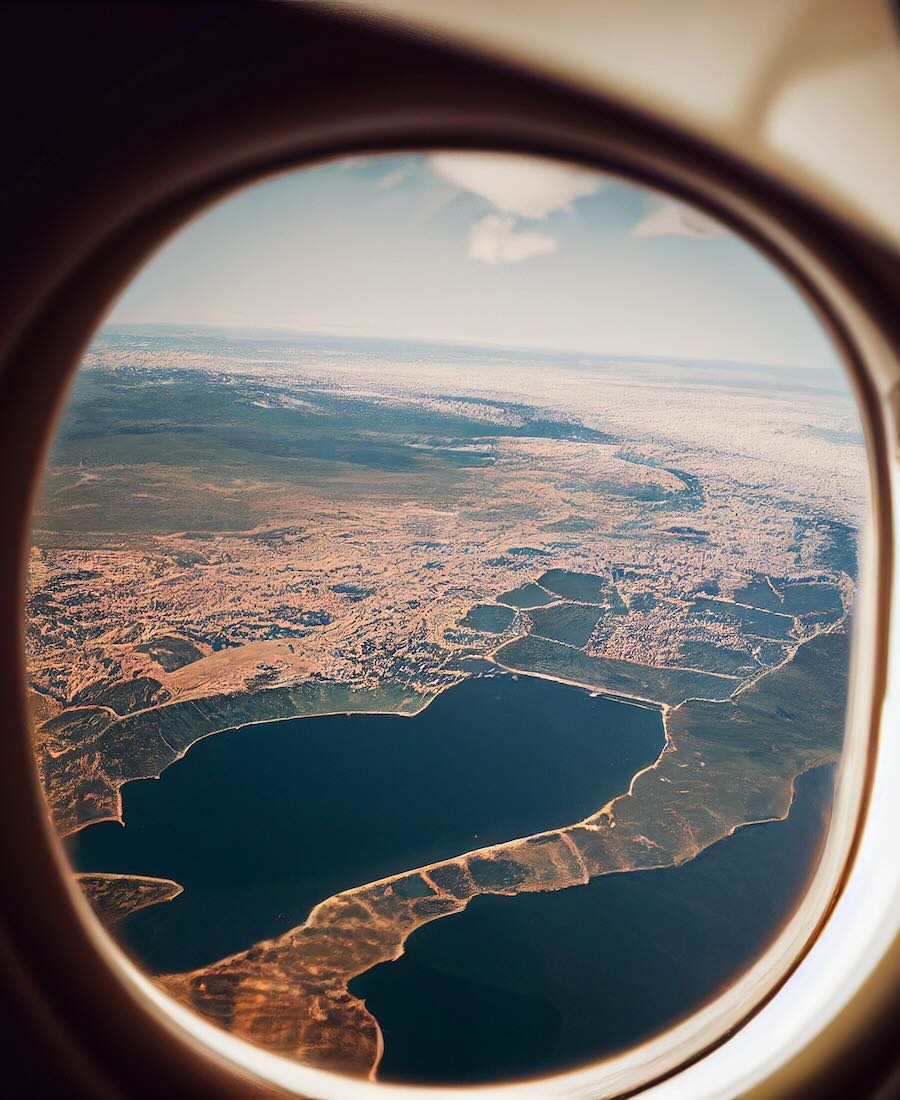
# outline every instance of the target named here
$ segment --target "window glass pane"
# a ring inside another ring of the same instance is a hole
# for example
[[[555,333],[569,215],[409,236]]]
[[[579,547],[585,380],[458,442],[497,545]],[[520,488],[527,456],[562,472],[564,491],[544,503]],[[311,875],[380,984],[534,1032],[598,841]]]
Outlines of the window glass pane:
[[[83,888],[117,942],[176,999],[235,1035],[311,1065],[390,1082],[475,1083],[560,1071],[630,1049],[704,1006],[762,955],[802,899],[822,849],[842,746],[858,542],[867,507],[866,458],[857,412],[836,353],[800,296],[767,260],[706,215],[635,185],[574,167],[509,155],[439,153],[349,158],[262,182],[205,213],[169,243],[126,291],[84,357],[59,426],[36,509],[29,574],[27,641],[36,756],[53,818]]]

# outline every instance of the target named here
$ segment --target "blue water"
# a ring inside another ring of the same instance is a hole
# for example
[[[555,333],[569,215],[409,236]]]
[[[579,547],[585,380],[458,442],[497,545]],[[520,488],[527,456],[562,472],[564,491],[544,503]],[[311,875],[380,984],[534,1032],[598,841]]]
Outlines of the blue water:
[[[795,803],[786,821],[747,826],[680,867],[611,875],[556,893],[477,897],[464,912],[427,924],[412,934],[400,959],[375,968],[351,982],[351,991],[364,999],[381,1026],[386,1044],[378,1078],[386,1081],[463,1084],[529,1076],[567,1069],[625,1050],[696,1010],[743,971],[775,937],[803,892],[816,861],[832,799],[833,769],[821,768],[798,780]]]
[[[633,774],[656,758],[664,742],[660,712],[546,681],[497,675],[467,680],[442,694],[415,719],[389,715],[336,715],[249,726],[202,740],[158,779],[133,782],[123,788],[124,827],[112,821],[91,826],[67,840],[68,851],[77,869],[164,876],[183,884],[184,893],[172,901],[137,912],[116,927],[127,951],[152,972],[172,972],[202,966],[302,923],[312,906],[340,890],[489,844],[577,821],[626,789]]]

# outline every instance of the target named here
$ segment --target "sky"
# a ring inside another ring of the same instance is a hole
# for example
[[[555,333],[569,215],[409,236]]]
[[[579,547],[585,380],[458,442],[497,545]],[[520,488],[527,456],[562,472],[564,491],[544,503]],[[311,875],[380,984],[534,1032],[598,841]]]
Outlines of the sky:
[[[204,212],[164,245],[117,302],[109,323],[236,326],[580,351],[595,354],[726,360],[801,367],[833,367],[836,356],[819,324],[797,292],[768,260],[701,212],[633,184],[557,162],[503,154],[445,152],[347,158],[284,174],[251,186]]]

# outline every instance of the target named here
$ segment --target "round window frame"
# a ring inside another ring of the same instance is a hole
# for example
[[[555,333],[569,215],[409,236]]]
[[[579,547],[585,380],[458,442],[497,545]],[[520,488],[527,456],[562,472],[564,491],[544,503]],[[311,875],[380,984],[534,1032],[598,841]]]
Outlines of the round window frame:
[[[891,483],[893,425],[882,393],[898,376],[896,334],[890,331],[891,296],[884,301],[870,271],[848,260],[835,225],[827,216],[714,150],[619,105],[582,97],[500,68],[458,85],[444,76],[411,103],[404,75],[389,74],[375,86],[350,90],[298,119],[297,104],[264,104],[241,123],[181,135],[85,201],[85,220],[70,226],[69,251],[49,259],[50,277],[33,290],[16,341],[3,347],[0,426],[5,428],[0,454],[23,472],[7,502],[19,538],[4,548],[0,612],[2,655],[16,671],[0,687],[14,733],[0,747],[8,787],[17,782],[16,797],[4,800],[5,828],[24,827],[31,842],[8,860],[7,879],[19,900],[8,921],[9,939],[31,991],[91,1063],[99,1048],[73,991],[90,987],[101,1016],[130,1058],[105,1057],[106,1072],[129,1083],[129,1096],[157,1094],[161,1086],[228,1096],[272,1095],[255,1056],[233,1060],[228,1044],[206,1042],[178,1026],[180,1016],[110,943],[75,886],[47,817],[33,762],[24,687],[22,609],[31,502],[67,382],[112,300],[159,244],[210,202],[271,174],[337,157],[388,152],[478,148],[543,156],[622,176],[706,210],[768,256],[808,299],[846,359],[864,421],[873,476],[873,506],[868,685],[858,711],[867,715],[867,777],[860,800],[871,790],[888,663],[894,519]],[[644,1083],[622,1079],[618,1094],[674,1081],[685,1066],[723,1050],[732,1031],[762,1010],[801,962],[798,958],[789,972],[722,1034],[651,1073]],[[599,1065],[534,1082],[547,1095],[597,1095]],[[335,1078],[341,1095],[374,1088]],[[853,846],[859,841],[865,807],[861,804]],[[522,1097],[532,1083],[510,1085]],[[45,426],[38,440],[33,424]]]

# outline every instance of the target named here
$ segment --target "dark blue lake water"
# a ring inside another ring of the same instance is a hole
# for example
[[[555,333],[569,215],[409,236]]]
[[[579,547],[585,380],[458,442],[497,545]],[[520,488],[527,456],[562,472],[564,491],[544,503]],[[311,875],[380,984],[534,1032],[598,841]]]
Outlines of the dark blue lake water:
[[[747,826],[679,868],[611,875],[557,893],[475,898],[464,912],[427,924],[412,934],[400,959],[375,968],[351,982],[351,991],[364,999],[381,1026],[386,1044],[378,1076],[384,1081],[461,1084],[514,1078],[568,1069],[629,1048],[695,1010],[738,976],[775,937],[806,887],[823,838],[833,793],[833,768],[819,768],[798,780],[795,802],[787,821]]]
[[[181,883],[185,892],[171,902],[137,912],[118,925],[116,934],[130,953],[151,972],[172,972],[201,966],[300,924],[314,904],[341,890],[475,848],[580,820],[627,787],[634,772],[654,761],[664,743],[660,712],[619,701],[592,697],[587,691],[541,680],[499,675],[468,680],[444,693],[414,719],[390,715],[336,715],[249,726],[202,740],[158,779],[133,782],[123,788],[124,827],[111,821],[86,828],[66,841],[76,869],[164,876]]]

